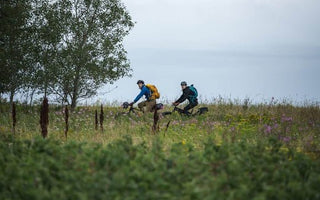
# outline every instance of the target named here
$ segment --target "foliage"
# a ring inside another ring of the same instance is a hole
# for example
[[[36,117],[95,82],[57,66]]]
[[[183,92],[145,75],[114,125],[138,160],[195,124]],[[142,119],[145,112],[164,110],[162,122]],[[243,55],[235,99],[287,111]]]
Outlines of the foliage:
[[[31,12],[30,1],[23,1],[14,0],[10,1],[1,1],[0,6],[1,11],[0,12],[0,64],[0,93],[10,93],[10,103],[13,99],[13,95],[20,89],[24,87],[29,83],[27,78],[28,72],[31,67],[30,51],[30,47],[32,43],[29,33],[31,29],[30,25],[28,24],[28,20]]]
[[[72,141],[65,143],[53,140],[44,140],[38,137],[31,140],[16,140],[6,135],[1,135],[1,147],[0,194],[0,199],[250,199],[320,199],[320,194],[318,187],[320,180],[319,160],[313,161],[306,156],[291,149],[287,152],[280,151],[281,144],[276,140],[272,139],[263,143],[251,144],[242,141],[231,144],[218,145],[213,139],[208,139],[204,146],[204,151],[196,151],[190,144],[176,143],[171,146],[169,152],[164,152],[160,138],[155,137],[150,148],[143,143],[135,146],[129,136],[105,146],[95,143],[80,143]],[[270,151],[264,148],[270,146]]]
[[[111,83],[125,76],[129,76],[131,69],[122,43],[124,38],[129,32],[134,24],[127,10],[120,0],[81,0],[77,1],[67,0],[61,1],[39,0],[18,1],[1,1],[0,56],[1,60],[0,83],[0,93],[6,93],[11,92],[11,102],[16,91],[21,89],[25,92],[31,91],[32,96],[36,89],[45,96],[52,95],[60,102],[71,104],[72,109],[75,108],[79,99],[89,97],[96,94],[97,89],[104,84]]]
[[[51,56],[55,60],[50,60],[50,63],[44,63],[44,67],[48,66],[45,71],[45,74],[52,74],[49,85],[50,93],[56,94],[63,101],[71,103],[71,108],[75,107],[79,98],[89,97],[95,94],[97,89],[103,84],[112,82],[124,76],[128,75],[130,69],[125,50],[122,45],[123,38],[127,35],[133,24],[130,17],[123,4],[118,0],[101,1],[103,0],[91,1],[82,0],[78,1],[65,0],[67,1],[57,1],[53,3],[49,3],[40,9],[45,10],[44,15],[42,20],[47,21],[43,25],[40,30],[41,35],[44,41],[49,39],[49,43],[52,47]],[[45,43],[41,41],[40,48]],[[53,32],[47,33],[49,31]]]
[[[118,113],[124,111],[114,107],[103,106],[104,119],[103,130],[95,130],[95,112],[102,106],[79,107],[69,113],[69,124],[68,141],[64,135],[64,107],[50,106],[48,134],[47,140],[41,139],[38,123],[40,107],[27,107],[17,104],[17,123],[15,136],[11,132],[10,106],[2,102],[0,118],[0,149],[2,157],[0,157],[0,199],[201,199],[320,199],[318,187],[320,180],[320,136],[320,110],[318,105],[308,105],[301,107],[289,105],[251,105],[245,108],[241,105],[221,104],[205,105],[209,107],[208,114],[192,118],[184,117],[177,114],[159,120],[160,130],[155,136],[152,131],[153,114],[142,116],[133,114],[129,116],[125,115],[116,117]],[[166,131],[168,121],[172,122]]]

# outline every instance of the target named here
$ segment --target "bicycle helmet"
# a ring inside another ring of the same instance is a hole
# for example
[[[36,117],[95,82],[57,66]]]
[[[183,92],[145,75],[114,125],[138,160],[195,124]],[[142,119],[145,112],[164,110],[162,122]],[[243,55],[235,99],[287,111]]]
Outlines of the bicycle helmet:
[[[187,82],[186,81],[182,81],[181,84],[181,86],[187,86]]]
[[[141,84],[139,83],[144,84],[144,81],[143,80],[139,80],[138,79],[137,84]]]

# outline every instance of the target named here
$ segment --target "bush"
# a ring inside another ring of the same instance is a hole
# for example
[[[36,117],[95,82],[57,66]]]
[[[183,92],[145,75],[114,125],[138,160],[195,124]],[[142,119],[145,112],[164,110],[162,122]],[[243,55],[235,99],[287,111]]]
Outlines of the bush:
[[[320,199],[320,193],[318,189],[320,182],[320,175],[319,160],[312,160],[305,155],[290,149],[286,151],[281,150],[282,144],[276,139],[271,138],[265,143],[252,144],[242,141],[218,145],[213,139],[209,139],[204,145],[204,149],[195,151],[191,144],[177,143],[171,146],[170,150],[165,152],[160,137],[156,137],[150,147],[143,143],[134,146],[131,137],[127,136],[106,146],[94,143],[69,142],[65,143],[56,140],[37,138],[30,140],[18,140],[3,134],[0,144],[1,149],[0,166],[0,199],[139,199]]]

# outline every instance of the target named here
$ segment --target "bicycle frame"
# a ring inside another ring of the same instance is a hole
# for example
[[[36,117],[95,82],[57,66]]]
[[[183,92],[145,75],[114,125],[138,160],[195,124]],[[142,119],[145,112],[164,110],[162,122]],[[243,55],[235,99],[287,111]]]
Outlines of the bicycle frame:
[[[136,111],[141,112],[141,111],[137,109],[132,106],[129,106],[129,111],[127,112],[121,112],[116,115],[115,118],[119,118],[121,116],[130,116],[131,112],[132,113],[136,114]],[[125,107],[124,109],[126,109]]]
[[[129,114],[133,113],[135,114],[138,110],[138,112],[142,112],[142,111],[138,109],[133,107],[134,106],[130,106],[129,109],[129,111],[125,114],[131,115]]]
[[[196,113],[192,114],[192,112],[187,111],[187,114],[186,111],[185,113],[183,109],[179,108],[176,106],[174,106],[174,108],[172,112],[165,112],[162,114],[163,116],[170,115],[175,112],[178,112],[180,115],[193,116],[201,115],[207,112],[208,112],[208,108],[206,107],[202,107],[198,109]]]

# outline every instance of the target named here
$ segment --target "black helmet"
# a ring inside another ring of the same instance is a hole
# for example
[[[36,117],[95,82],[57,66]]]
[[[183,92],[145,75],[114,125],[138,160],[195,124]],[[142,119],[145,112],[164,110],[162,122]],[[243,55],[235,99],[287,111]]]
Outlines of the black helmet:
[[[143,80],[139,80],[138,79],[137,84],[141,84],[139,83],[144,84],[144,81]]]
[[[181,84],[181,86],[187,86],[187,82],[186,81],[182,81]]]

